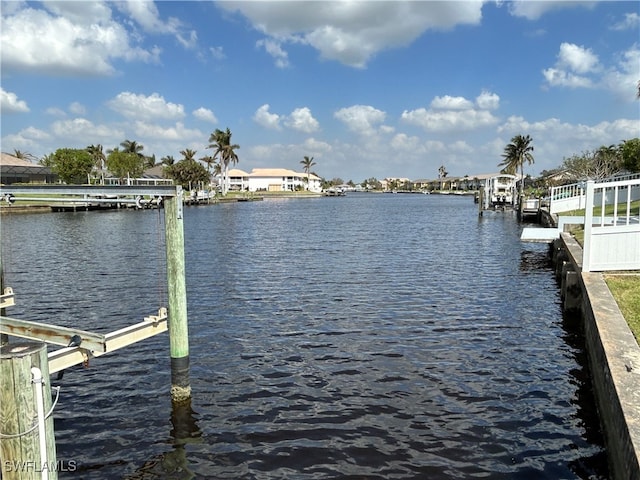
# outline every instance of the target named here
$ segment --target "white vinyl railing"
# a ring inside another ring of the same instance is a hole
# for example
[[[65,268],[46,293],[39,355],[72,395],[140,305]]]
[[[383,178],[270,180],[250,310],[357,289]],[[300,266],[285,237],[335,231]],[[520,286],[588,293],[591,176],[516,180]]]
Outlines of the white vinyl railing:
[[[634,203],[640,196],[640,179],[637,175],[636,178],[624,180],[611,180],[598,183],[591,181],[586,181],[583,260],[583,271],[635,270],[640,269],[640,206]],[[612,205],[614,211],[610,214],[606,214],[605,209],[606,205]],[[598,206],[601,213],[599,217],[594,217],[593,211]]]
[[[585,181],[551,188],[550,197],[550,214],[575,210],[579,210],[585,208],[586,204],[585,193],[586,182]],[[640,179],[640,173],[618,175],[605,179],[599,180],[600,183],[608,183],[629,180],[633,180]],[[640,198],[640,188],[633,194],[637,196],[633,200]]]

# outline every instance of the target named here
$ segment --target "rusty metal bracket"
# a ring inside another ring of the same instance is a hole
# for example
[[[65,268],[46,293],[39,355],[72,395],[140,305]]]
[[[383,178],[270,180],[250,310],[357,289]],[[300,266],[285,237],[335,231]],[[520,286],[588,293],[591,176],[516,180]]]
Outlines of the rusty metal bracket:
[[[145,316],[143,321],[103,335],[104,340],[101,349],[97,350],[93,350],[82,342],[81,346],[63,348],[53,351],[48,354],[49,366],[49,370],[51,374],[67,368],[74,365],[81,364],[88,365],[89,357],[98,357],[111,352],[131,345],[137,342],[164,332],[168,331],[167,320],[167,309],[163,307],[158,310],[158,315]]]
[[[12,318],[4,316],[0,316],[0,333],[63,346],[67,346],[71,338],[75,335],[79,335],[81,339],[81,347],[96,351],[106,351],[105,340],[105,335],[71,328]]]
[[[164,321],[167,320],[168,316],[166,307],[161,307],[158,311],[158,315],[152,315],[144,317],[144,321],[151,322],[155,327],[160,321]]]
[[[15,305],[15,301],[13,289],[10,287],[5,287],[4,292],[0,297],[0,309]]]

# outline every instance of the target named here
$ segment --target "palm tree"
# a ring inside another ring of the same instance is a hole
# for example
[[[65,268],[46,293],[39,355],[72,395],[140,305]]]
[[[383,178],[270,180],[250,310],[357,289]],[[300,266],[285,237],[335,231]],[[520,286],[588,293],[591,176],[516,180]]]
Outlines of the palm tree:
[[[213,166],[213,172],[212,172],[214,176],[218,176],[222,174],[222,165],[221,167],[220,163],[215,163]]]
[[[155,154],[150,155],[152,156],[146,156],[144,157],[145,161],[144,160],[145,166],[145,168],[153,168],[156,164],[156,159]]]
[[[95,145],[92,144],[86,147],[86,149],[91,156],[93,160],[95,168],[98,170],[101,177],[101,183],[104,184],[104,173],[106,169],[106,157],[101,144]]]
[[[531,145],[532,139],[529,135],[524,136],[520,135],[516,135],[511,139],[511,143],[505,146],[504,152],[502,156],[504,160],[497,166],[503,167],[500,173],[515,174],[520,169],[521,176],[520,187],[520,195],[522,198],[524,191],[524,163],[533,164],[534,160],[532,152],[535,148]]]
[[[161,164],[164,166],[170,166],[174,164],[175,162],[175,160],[173,156],[169,155],[161,158]]]
[[[445,168],[444,165],[441,165],[438,170],[438,178],[441,179],[440,182],[440,190],[443,190],[443,186],[444,180],[448,174],[448,173]]]
[[[126,140],[122,142],[121,141],[120,145],[123,149],[124,152],[137,154],[140,158],[144,158],[146,156],[141,152],[144,148],[143,144],[139,144],[135,141]]]
[[[215,159],[219,159],[222,167],[222,196],[226,195],[228,188],[228,177],[229,163],[232,162],[236,164],[239,160],[235,150],[240,148],[239,145],[231,143],[232,134],[228,126],[225,132],[217,128],[210,136],[208,148],[212,148],[215,149],[213,157]]]
[[[312,167],[317,164],[313,161],[313,157],[304,156],[304,159],[300,162],[303,166],[304,171],[307,175],[307,190],[309,190],[309,174],[311,167]]]
[[[14,156],[17,158],[24,160],[31,161],[35,159],[34,155],[30,154],[32,153],[25,152],[19,151],[21,150],[14,149]]]
[[[197,152],[193,150],[187,148],[187,149],[179,151],[182,156],[183,154],[183,160],[188,161],[195,160],[195,156]]]
[[[211,167],[214,163],[215,165],[216,159],[212,156],[206,155],[199,159],[199,160],[203,162],[207,165],[207,169],[209,173],[211,171]]]

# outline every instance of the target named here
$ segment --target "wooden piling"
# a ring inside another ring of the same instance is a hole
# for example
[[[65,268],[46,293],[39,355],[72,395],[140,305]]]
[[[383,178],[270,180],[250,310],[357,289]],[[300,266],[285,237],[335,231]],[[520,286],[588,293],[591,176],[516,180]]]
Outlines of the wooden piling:
[[[165,231],[167,266],[169,330],[171,365],[171,397],[174,402],[182,402],[190,399],[191,393],[189,374],[189,353],[188,330],[186,284],[184,244],[183,209],[183,194],[181,186],[176,186],[176,196],[164,199],[165,213]]]
[[[0,250],[0,294],[4,293],[4,287],[5,289],[4,280],[4,276],[2,252]],[[5,344],[9,342],[9,337],[5,334],[0,334],[0,346]],[[5,315],[5,309],[0,307],[0,315],[3,316]],[[1,230],[1,221],[0,223],[0,232]]]
[[[41,430],[38,423],[38,408],[35,388],[42,388],[43,410],[45,415],[50,411],[52,402],[46,344],[41,342],[13,342],[0,347],[0,434],[0,454],[2,478],[6,480],[33,480],[45,478],[52,480],[57,479],[57,466],[53,419],[51,415],[44,421],[46,451],[41,455]],[[33,382],[32,367],[40,368],[43,384]]]

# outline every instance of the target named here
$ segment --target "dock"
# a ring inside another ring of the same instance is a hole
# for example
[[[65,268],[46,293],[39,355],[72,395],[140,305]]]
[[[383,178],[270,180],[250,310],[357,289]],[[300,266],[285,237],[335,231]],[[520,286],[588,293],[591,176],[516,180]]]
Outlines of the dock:
[[[521,241],[527,242],[542,243],[550,243],[559,238],[561,230],[558,228],[532,227],[525,227],[522,232],[520,237]]]

